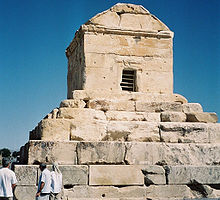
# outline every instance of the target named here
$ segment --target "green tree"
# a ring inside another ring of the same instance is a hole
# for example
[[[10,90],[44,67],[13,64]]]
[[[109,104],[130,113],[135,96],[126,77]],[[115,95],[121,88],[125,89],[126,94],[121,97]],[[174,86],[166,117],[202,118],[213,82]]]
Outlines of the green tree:
[[[4,148],[0,150],[0,154],[2,154],[2,157],[10,157],[11,153],[11,151],[9,149],[5,148]]]

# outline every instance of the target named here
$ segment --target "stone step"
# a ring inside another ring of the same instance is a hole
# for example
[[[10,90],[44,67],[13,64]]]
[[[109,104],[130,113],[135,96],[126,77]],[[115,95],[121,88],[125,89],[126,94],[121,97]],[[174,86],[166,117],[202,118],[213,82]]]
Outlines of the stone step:
[[[187,99],[181,95],[177,94],[165,94],[153,93],[133,92],[129,92],[125,91],[121,92],[115,92],[100,90],[102,91],[96,90],[98,91],[92,90],[74,90],[73,93],[73,99],[77,101],[81,101],[84,100],[84,101],[92,99],[101,99],[120,100],[124,100],[129,101],[127,100],[139,101],[158,102],[176,102],[187,103]]]
[[[220,194],[219,188],[220,182],[220,166],[199,166],[185,165],[169,166],[147,165],[60,165],[59,167],[63,175],[64,195],[64,199],[80,199],[87,198],[124,199],[143,199],[147,198],[154,199],[172,199],[181,198],[216,197]],[[18,200],[27,199],[33,199],[37,189],[36,186],[38,182],[40,173],[39,169],[37,165],[15,165],[15,171],[18,182],[15,192],[15,195]],[[51,170],[51,165],[48,165],[48,169]]]
[[[23,152],[22,155],[26,155],[27,158],[22,159],[30,164],[41,162],[46,162],[51,163],[56,161],[60,164],[71,164],[69,165],[77,164],[81,165],[86,164],[119,164],[142,165],[142,164],[149,165],[153,165],[157,164],[164,165],[215,165],[220,163],[220,143],[207,144],[179,143],[150,142],[124,142],[114,141],[110,142],[106,141],[102,142],[87,142],[73,141],[65,142],[43,141],[29,141],[25,148],[27,152]]]
[[[67,119],[45,119],[41,121],[34,131],[30,132],[30,140],[60,141],[68,141],[72,140],[79,141],[141,141],[145,142],[150,141],[154,142],[183,143],[209,143],[211,142],[216,143],[220,142],[220,124],[208,123],[167,122],[160,122],[138,121],[111,121],[101,120],[102,116],[99,112],[99,114],[90,115],[86,112],[83,113],[87,114],[85,118],[91,118],[88,120],[83,120],[83,118]],[[93,119],[95,115],[99,119]],[[150,117],[155,117],[155,115],[153,116],[147,115]]]

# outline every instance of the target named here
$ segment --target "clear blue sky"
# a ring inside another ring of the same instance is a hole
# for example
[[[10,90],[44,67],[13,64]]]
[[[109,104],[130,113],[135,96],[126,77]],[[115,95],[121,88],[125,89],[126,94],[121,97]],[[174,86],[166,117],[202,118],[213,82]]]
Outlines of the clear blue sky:
[[[190,102],[197,102],[201,104],[205,111],[216,112],[220,117],[220,5],[220,0],[214,0],[129,0],[131,1],[100,0],[0,0],[0,117],[0,148],[6,147],[13,149],[17,149],[28,141],[29,131],[33,129],[42,118],[54,108],[59,106],[61,100],[66,99],[67,91],[67,60],[65,56],[65,50],[73,38],[76,30],[89,19],[98,13],[107,9],[119,2],[133,3],[142,5],[166,24],[171,30],[175,32],[174,43],[174,92],[184,95]]]

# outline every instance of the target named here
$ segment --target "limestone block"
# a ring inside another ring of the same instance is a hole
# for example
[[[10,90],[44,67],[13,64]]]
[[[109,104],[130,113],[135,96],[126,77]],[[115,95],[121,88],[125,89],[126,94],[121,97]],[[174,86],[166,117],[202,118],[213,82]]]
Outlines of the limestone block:
[[[83,121],[85,121],[97,119],[100,120],[106,120],[105,114],[101,111],[91,109],[73,108],[65,107],[63,108],[59,108],[58,118],[73,119],[79,121],[85,120]]]
[[[186,114],[181,112],[162,112],[161,115],[161,121],[164,122],[185,122],[186,120]]]
[[[88,166],[78,165],[73,166],[69,165],[62,165],[59,167],[62,173],[63,179],[63,184],[65,188],[65,185],[87,185],[88,183]]]
[[[160,133],[162,141],[176,143],[207,143],[211,140],[208,139],[210,138],[209,134],[208,127],[206,124],[200,123],[188,123],[172,122],[168,123],[164,122],[165,123],[160,123]]]
[[[160,122],[160,113],[155,113],[139,112],[135,112],[117,111],[108,111],[105,113],[106,115],[107,120],[112,121],[138,121],[155,122]]]
[[[78,199],[83,199],[87,200],[88,198],[95,199],[102,199],[102,198],[110,200],[110,199],[115,200],[127,199],[136,200],[145,199],[146,193],[146,188],[141,186],[128,186],[120,188],[112,186],[74,186],[73,189],[65,190],[64,191],[65,197],[69,199],[67,200]]]
[[[184,185],[192,183],[194,180],[199,183],[202,184],[220,184],[220,166],[168,166],[169,171],[168,176],[168,182],[169,184],[178,185]]]
[[[142,172],[145,176],[145,185],[149,185],[153,184],[160,185],[166,184],[165,169],[164,171],[163,167],[155,165],[148,165],[141,168]]]
[[[198,103],[184,103],[183,106],[183,111],[184,113],[199,112],[203,112],[203,110],[202,106]]]
[[[78,163],[79,164],[102,164],[106,163],[107,164],[120,164],[124,163],[125,150],[125,146],[123,143],[117,142],[80,142],[77,147]]]
[[[107,136],[102,140],[108,140],[112,141],[116,140],[123,141],[160,141],[160,137],[159,132],[158,123],[149,122],[135,121],[111,121],[108,123],[107,130]]]
[[[187,121],[190,122],[197,122],[212,123],[216,123],[218,120],[217,114],[215,113],[199,112],[196,112],[192,113],[186,113],[187,117]]]
[[[187,103],[187,99],[181,95],[177,94],[164,94],[154,93],[134,92],[126,92],[128,91],[119,92],[107,91],[101,90],[103,91],[95,90],[74,90],[73,93],[73,98],[76,100],[80,100],[99,99],[103,99],[122,100],[128,100],[138,101],[153,102],[174,102]]]
[[[150,199],[178,199],[193,198],[194,196],[191,191],[190,188],[185,185],[159,185],[161,186],[154,185],[150,185],[146,190],[146,197]]]
[[[140,101],[136,101],[136,111],[145,112],[161,112],[168,111],[177,112],[181,112],[182,110],[182,104],[178,102],[148,102]]]
[[[107,136],[106,135],[107,120],[95,120],[87,121],[82,118],[81,121],[73,120],[73,121],[70,128],[70,140],[85,141],[101,141],[103,137]]]
[[[75,142],[63,142],[43,141],[29,141],[28,161],[28,164],[32,164],[42,162],[51,163],[55,161],[59,164],[72,164],[72,165],[76,164],[77,157],[76,156],[76,147],[77,143]]]
[[[89,108],[95,109],[98,110],[106,111],[110,110],[123,111],[135,111],[135,105],[134,101],[125,101],[121,100],[121,101],[114,100],[110,100],[100,99],[101,100],[96,99],[94,100],[90,100],[88,103]]]
[[[35,186],[37,183],[37,172],[39,167],[36,165],[28,165],[30,166],[24,165],[15,165],[14,171],[16,175],[17,181],[17,185],[30,186],[30,185]]]
[[[208,128],[209,135],[210,141],[210,143],[220,143],[220,123],[209,123],[207,124]]]
[[[39,124],[39,132],[41,136],[40,138],[41,140],[50,141],[68,141],[70,137],[70,134],[71,120],[67,119],[43,119]]]
[[[37,186],[23,186],[17,185],[19,186],[16,186],[14,193],[14,195],[16,199],[17,200],[31,200],[35,199],[35,197],[37,190]]]
[[[158,164],[163,165],[211,165],[220,163],[220,144],[194,144],[168,143],[142,142],[126,142],[126,152],[125,161],[127,164],[134,165],[134,164],[139,165],[145,164],[146,165]]]
[[[135,166],[123,165],[91,165],[89,168],[89,175],[90,173],[89,180],[89,185],[143,185],[144,183],[144,176],[141,171],[139,167]]]
[[[78,108],[83,108],[87,105],[86,104],[83,100],[77,100],[73,99],[75,100],[71,99],[65,99],[67,100],[63,100],[60,104],[61,109],[63,107]]]

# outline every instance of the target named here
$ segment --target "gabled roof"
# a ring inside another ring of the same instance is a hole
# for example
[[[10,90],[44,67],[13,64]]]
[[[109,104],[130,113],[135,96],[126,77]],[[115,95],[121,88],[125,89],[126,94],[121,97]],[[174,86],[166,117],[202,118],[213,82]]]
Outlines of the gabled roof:
[[[124,30],[145,31],[170,31],[169,28],[156,17],[153,15],[146,9],[143,6],[139,5],[120,3],[118,3],[109,9],[103,12],[98,14],[89,20],[86,24],[91,24],[108,28],[120,29]]]

